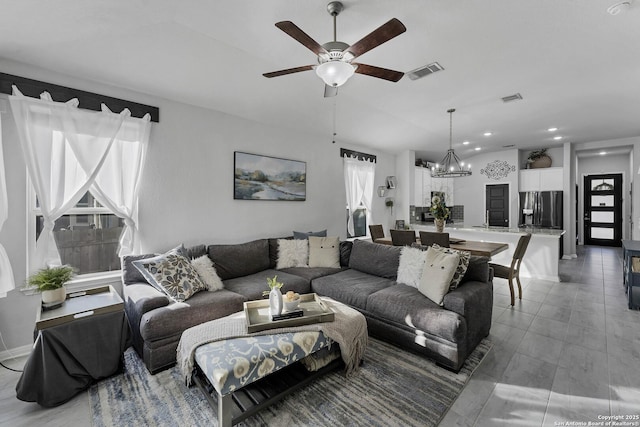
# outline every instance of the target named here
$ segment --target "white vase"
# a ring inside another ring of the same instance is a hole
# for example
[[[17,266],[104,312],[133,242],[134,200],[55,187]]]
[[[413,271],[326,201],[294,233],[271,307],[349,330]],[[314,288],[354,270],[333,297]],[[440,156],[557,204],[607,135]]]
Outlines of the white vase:
[[[270,316],[282,314],[283,304],[283,297],[281,292],[279,288],[272,288],[269,294],[269,308]]]
[[[46,305],[52,305],[61,303],[65,301],[66,297],[66,288],[67,287],[63,286],[59,288],[52,290],[46,290],[41,292],[42,303]]]

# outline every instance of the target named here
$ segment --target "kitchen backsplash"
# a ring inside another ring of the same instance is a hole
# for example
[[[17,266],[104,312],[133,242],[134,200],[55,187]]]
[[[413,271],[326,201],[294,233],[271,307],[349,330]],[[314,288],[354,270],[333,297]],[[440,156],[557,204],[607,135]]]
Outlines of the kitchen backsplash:
[[[429,213],[429,207],[417,207],[411,204],[410,209],[410,213],[411,223],[423,223],[422,217],[423,213]],[[451,221],[455,223],[464,223],[464,205],[455,205],[450,208],[451,212],[448,221]]]

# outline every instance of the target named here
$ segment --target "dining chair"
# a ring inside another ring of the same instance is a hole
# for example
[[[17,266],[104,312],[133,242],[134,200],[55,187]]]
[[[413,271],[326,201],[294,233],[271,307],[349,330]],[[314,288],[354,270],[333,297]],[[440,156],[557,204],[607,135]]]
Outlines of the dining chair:
[[[414,230],[397,230],[394,229],[390,230],[392,242],[393,246],[410,246],[416,242],[416,235]]]
[[[520,237],[513,255],[511,263],[509,267],[498,264],[490,263],[488,265],[494,269],[494,277],[502,278],[508,280],[511,298],[511,305],[514,306],[515,301],[514,294],[513,279],[515,278],[518,287],[519,299],[522,299],[522,290],[519,276],[520,266],[525,253],[531,238],[531,233],[528,233]]]
[[[439,232],[432,232],[420,231],[419,233],[420,237],[421,245],[426,246],[431,246],[435,243],[442,247],[450,247],[449,237],[449,233]]]
[[[384,231],[383,227],[380,223],[379,225],[369,225],[369,228],[372,241],[374,242],[378,239],[384,238]]]

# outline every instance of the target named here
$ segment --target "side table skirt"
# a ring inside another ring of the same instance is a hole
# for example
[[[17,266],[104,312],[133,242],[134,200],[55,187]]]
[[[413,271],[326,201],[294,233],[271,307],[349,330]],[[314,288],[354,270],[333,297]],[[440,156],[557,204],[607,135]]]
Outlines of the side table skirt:
[[[35,402],[46,407],[57,406],[66,402],[78,393],[86,389],[93,383],[121,371],[123,354],[128,346],[129,336],[129,327],[124,311],[105,313],[76,320],[72,322],[37,331],[34,347],[25,365],[23,373],[16,386],[17,398],[29,402]]]

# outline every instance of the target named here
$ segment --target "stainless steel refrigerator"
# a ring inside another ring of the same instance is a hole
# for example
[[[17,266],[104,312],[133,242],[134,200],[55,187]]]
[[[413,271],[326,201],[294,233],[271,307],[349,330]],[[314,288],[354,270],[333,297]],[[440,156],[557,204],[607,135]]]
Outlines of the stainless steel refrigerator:
[[[519,226],[527,226],[543,228],[563,229],[563,191],[541,191],[539,192],[520,192],[520,219]]]

